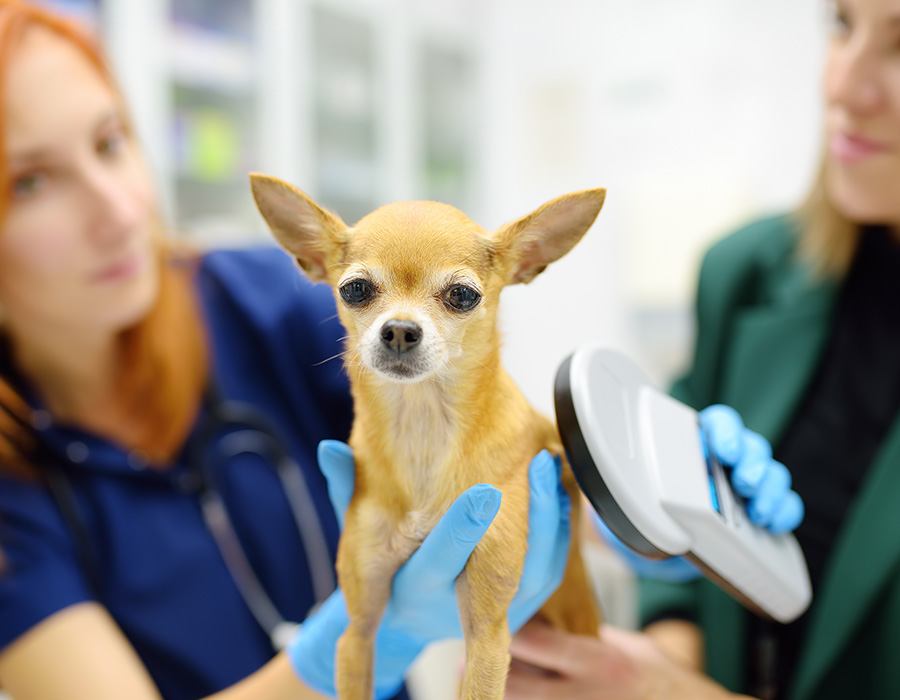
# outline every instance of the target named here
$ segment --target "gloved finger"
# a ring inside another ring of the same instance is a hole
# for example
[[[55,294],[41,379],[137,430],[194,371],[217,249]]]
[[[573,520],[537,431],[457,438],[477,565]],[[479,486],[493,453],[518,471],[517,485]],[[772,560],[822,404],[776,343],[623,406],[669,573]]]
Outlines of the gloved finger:
[[[791,481],[790,473],[784,465],[779,462],[771,461],[760,484],[755,496],[749,501],[747,511],[752,523],[759,525],[768,526],[775,511],[790,489]]]
[[[775,463],[772,459],[772,451],[771,446],[767,440],[759,434],[749,430],[744,430],[743,439],[743,453],[739,461],[735,465],[731,477],[732,485],[737,493],[747,498],[754,498],[767,477],[769,471]]]
[[[498,489],[489,484],[477,484],[464,491],[454,502],[406,563],[398,570],[393,583],[394,596],[419,596],[423,590],[433,590],[452,585],[466,564],[471,553],[484,535],[499,510],[502,494]]]
[[[543,450],[531,462],[529,468],[530,495],[528,548],[518,591],[510,607],[508,617],[510,629],[513,633],[535,614],[560,584],[564,575],[568,554],[571,531],[570,515],[571,503],[560,479],[561,463]]]
[[[803,519],[805,512],[805,508],[802,499],[795,491],[791,490],[785,496],[776,508],[771,516],[768,528],[773,534],[780,534],[794,531],[799,526]]]
[[[568,556],[570,535],[570,525],[568,520],[561,524],[552,558],[536,591],[530,595],[517,595],[508,611],[508,624],[510,632],[514,633],[536,614],[560,585],[564,576]]]
[[[557,589],[562,582],[567,564],[571,534],[571,506],[566,491],[561,488],[560,498],[565,499],[560,514],[559,528],[557,534],[556,544],[553,551],[553,558],[548,568],[543,587],[538,596],[546,599]]]
[[[339,525],[343,529],[344,516],[351,500],[355,483],[355,470],[353,452],[347,444],[334,440],[324,440],[319,443],[317,450],[317,458],[320,469],[326,478],[329,496],[336,514]]]
[[[560,495],[560,463],[545,450],[539,453],[529,464],[529,511],[528,548],[518,592],[522,598],[529,598],[539,592],[542,579],[551,563],[558,538],[562,506]]]
[[[745,429],[742,419],[736,410],[726,405],[717,404],[707,407],[698,413],[701,426],[707,434],[709,446],[721,463],[729,465],[736,465],[743,453],[744,443],[742,437]]]

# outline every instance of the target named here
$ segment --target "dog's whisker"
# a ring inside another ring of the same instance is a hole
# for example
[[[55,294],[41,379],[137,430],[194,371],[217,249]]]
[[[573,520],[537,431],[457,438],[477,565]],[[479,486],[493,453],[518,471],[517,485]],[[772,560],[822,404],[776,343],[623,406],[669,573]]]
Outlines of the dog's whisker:
[[[346,350],[335,354],[314,364],[313,366],[316,367],[323,365],[329,362],[338,358],[341,358],[348,354],[349,351]]]
[[[372,395],[369,405],[369,409],[372,410],[374,407],[378,398],[380,398],[380,394],[382,390],[381,387],[376,387]]]

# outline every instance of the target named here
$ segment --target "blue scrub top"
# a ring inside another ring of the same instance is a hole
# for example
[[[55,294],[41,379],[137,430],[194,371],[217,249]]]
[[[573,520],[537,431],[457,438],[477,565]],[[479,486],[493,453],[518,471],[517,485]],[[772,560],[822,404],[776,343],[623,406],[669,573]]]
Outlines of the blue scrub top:
[[[41,429],[46,442],[70,459],[64,465],[90,536],[101,575],[102,602],[126,634],[167,700],[191,700],[231,686],[266,663],[273,655],[271,644],[243,601],[201,516],[196,481],[186,463],[187,449],[166,472],[150,469],[118,446],[86,432],[50,423]],[[332,564],[339,532],[314,452],[320,439],[348,437],[353,409],[340,358],[342,331],[328,286],[311,284],[279,248],[210,252],[203,259],[196,279],[210,338],[213,377],[225,398],[248,402],[264,413],[302,469],[326,533]],[[0,476],[0,545],[4,562],[0,583],[0,650],[47,616],[68,606],[94,598],[77,556],[75,544],[55,502],[39,483]],[[306,554],[281,485],[272,468],[259,455],[241,455],[215,466],[221,491],[238,534],[261,582],[282,614],[289,620],[302,621],[314,603]]]

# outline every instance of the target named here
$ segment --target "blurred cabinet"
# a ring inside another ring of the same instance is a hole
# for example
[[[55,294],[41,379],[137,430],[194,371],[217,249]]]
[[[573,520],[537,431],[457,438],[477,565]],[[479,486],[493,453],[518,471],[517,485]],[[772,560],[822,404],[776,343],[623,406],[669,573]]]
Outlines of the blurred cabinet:
[[[160,182],[162,203],[170,221],[201,245],[230,245],[268,238],[250,195],[246,174],[256,169],[291,181],[351,223],[375,207],[390,200],[427,198],[444,200],[477,217],[478,131],[472,117],[478,112],[481,47],[460,7],[458,21],[432,20],[422,14],[422,4],[402,0],[84,0],[99,15],[103,38],[131,108],[149,160]]]
[[[48,8],[62,13],[69,17],[77,20],[95,32],[99,28],[100,14],[100,0],[32,0],[36,4],[44,6]]]
[[[380,64],[377,49],[378,38],[375,25],[362,16],[357,16],[346,10],[336,10],[323,4],[312,8],[312,64],[314,71],[312,96],[314,181],[318,196],[349,222],[354,222],[373,209],[378,202],[379,167],[382,161],[378,141]]]
[[[447,202],[470,202],[473,184],[475,151],[471,146],[472,135],[478,133],[472,91],[476,74],[476,66],[472,55],[462,47],[441,42],[420,41],[417,45],[419,56],[417,61],[421,100],[418,107],[423,128],[422,139],[421,175],[427,198]]]
[[[229,241],[245,236],[252,222],[253,210],[247,194],[247,173],[259,159],[256,139],[258,114],[257,82],[255,52],[258,41],[252,0],[173,0],[169,9],[170,102],[169,141],[172,157],[174,208],[176,220],[182,228]]]

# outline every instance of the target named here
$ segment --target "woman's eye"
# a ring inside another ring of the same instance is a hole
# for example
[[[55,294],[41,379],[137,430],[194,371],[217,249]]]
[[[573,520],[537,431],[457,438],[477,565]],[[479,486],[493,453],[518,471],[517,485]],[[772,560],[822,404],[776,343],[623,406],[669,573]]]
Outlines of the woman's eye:
[[[828,9],[829,23],[832,34],[839,36],[844,36],[849,34],[852,28],[850,18],[846,11],[836,2],[831,2]]]
[[[97,152],[101,155],[116,155],[122,150],[125,138],[123,134],[119,133],[104,138],[99,141],[97,145]]]
[[[42,173],[31,173],[12,178],[11,184],[12,194],[14,198],[23,198],[35,194],[39,189],[44,181],[45,177]]]
[[[472,310],[479,302],[481,298],[481,294],[471,287],[462,284],[458,284],[449,288],[445,294],[444,299],[446,304],[455,310],[463,312]]]
[[[346,283],[340,287],[340,294],[343,300],[350,306],[359,306],[364,304],[371,300],[375,295],[375,291],[372,285],[367,281],[363,279],[355,279]]]

